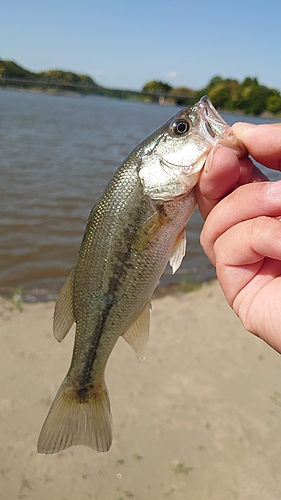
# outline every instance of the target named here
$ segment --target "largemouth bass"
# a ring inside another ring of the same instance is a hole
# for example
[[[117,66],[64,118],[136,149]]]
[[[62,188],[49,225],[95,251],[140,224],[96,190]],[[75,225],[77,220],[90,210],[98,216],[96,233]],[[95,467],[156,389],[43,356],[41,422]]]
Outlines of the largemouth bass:
[[[195,186],[207,156],[211,149],[219,143],[233,148],[240,157],[245,153],[243,146],[239,144],[232,131],[205,96],[193,106],[180,111],[136,147],[117,171],[101,198],[91,211],[77,260],[60,292],[55,308],[54,321],[54,336],[58,341],[62,341],[75,321],[76,327],[74,349],[70,368],[55,398],[42,428],[38,443],[38,451],[44,453],[54,453],[74,445],[85,445],[100,451],[108,451],[112,441],[112,423],[109,398],[105,380],[106,363],[120,335],[132,346],[140,358],[144,358],[148,340],[151,296],[169,260],[174,273],[180,265],[185,254],[186,242],[186,225],[196,205]]]

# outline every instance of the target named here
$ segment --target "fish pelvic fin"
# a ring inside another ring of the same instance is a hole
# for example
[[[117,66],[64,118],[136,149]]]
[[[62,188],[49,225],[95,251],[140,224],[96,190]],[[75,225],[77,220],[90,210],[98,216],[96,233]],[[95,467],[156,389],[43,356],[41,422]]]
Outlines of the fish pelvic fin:
[[[122,336],[132,348],[136,353],[139,357],[142,362],[145,358],[147,348],[149,339],[150,320],[150,316],[151,304],[149,300],[142,309],[139,315],[132,325],[122,335]]]
[[[186,228],[184,228],[182,232],[179,235],[175,243],[172,256],[170,257],[169,261],[172,268],[172,273],[174,274],[180,266],[183,258],[185,256],[186,250]]]
[[[73,267],[68,276],[60,292],[56,303],[53,322],[53,332],[55,337],[59,342],[63,340],[67,334],[75,320],[73,310],[73,285],[74,279],[75,267]]]
[[[44,453],[49,454],[56,453],[74,445],[82,445],[90,447],[100,452],[108,451],[112,442],[112,419],[110,409],[110,403],[107,389],[104,383],[97,391],[91,387],[79,389],[72,384],[67,383],[67,379],[62,384],[55,398],[44,423],[38,441],[37,449],[39,453]]]

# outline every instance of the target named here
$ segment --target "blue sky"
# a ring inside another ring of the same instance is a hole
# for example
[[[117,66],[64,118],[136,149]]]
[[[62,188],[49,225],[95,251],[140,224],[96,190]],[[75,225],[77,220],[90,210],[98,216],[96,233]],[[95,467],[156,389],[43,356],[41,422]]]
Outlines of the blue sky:
[[[281,89],[281,0],[183,0],[179,1],[155,0],[18,0],[9,0],[0,4],[0,58],[15,61],[30,70],[37,71],[57,68],[91,75],[101,85],[118,88],[139,89],[147,82],[154,79],[165,81],[174,86],[185,86],[200,90],[213,76],[232,77],[241,80],[248,76],[257,77],[260,83]]]

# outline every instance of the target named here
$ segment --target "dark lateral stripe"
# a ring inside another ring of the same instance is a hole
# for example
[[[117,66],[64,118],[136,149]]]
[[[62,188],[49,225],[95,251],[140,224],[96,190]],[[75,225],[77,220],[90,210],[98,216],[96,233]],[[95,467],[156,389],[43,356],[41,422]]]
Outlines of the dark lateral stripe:
[[[81,381],[83,386],[91,383],[91,374],[93,366],[98,355],[98,351],[101,339],[104,331],[105,325],[112,308],[120,301],[120,294],[119,293],[120,287],[124,281],[124,277],[129,269],[131,268],[130,257],[136,236],[136,228],[140,227],[143,216],[143,210],[138,210],[134,207],[133,212],[133,216],[130,223],[125,226],[121,227],[121,231],[119,239],[123,244],[119,245],[115,243],[116,247],[114,262],[112,269],[113,273],[109,280],[107,293],[96,292],[96,298],[100,303],[102,308],[101,319],[100,323],[97,327],[95,333],[93,332],[94,345],[90,348],[85,359],[85,363],[81,373]],[[125,246],[126,250],[124,252],[124,242],[127,242]]]

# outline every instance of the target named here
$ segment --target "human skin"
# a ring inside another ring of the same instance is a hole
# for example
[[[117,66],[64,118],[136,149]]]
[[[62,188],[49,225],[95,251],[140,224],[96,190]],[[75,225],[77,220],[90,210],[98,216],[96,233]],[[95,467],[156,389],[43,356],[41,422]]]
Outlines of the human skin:
[[[271,182],[254,166],[250,158],[238,159],[232,151],[224,147],[217,147],[209,156],[197,186],[197,196],[199,208],[205,221],[201,236],[201,243],[206,254],[216,268],[217,276],[227,300],[247,330],[262,339],[281,354],[281,181]],[[233,125],[234,134],[245,146],[253,158],[270,169],[281,170],[281,124],[255,125],[244,123],[237,123]]]

